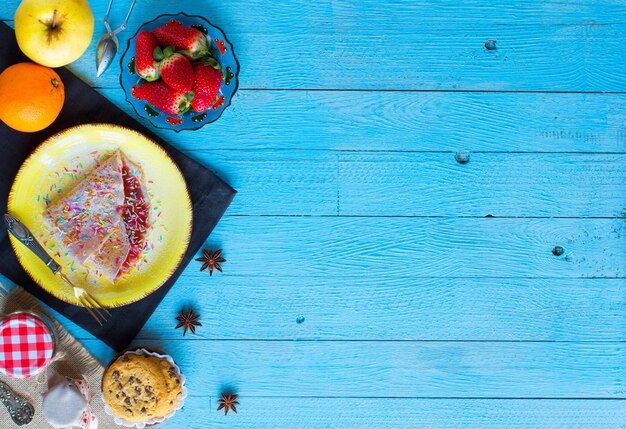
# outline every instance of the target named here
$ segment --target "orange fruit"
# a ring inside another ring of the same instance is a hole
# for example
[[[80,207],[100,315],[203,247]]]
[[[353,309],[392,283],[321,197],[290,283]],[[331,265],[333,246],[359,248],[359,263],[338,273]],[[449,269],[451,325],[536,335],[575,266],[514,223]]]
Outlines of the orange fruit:
[[[0,74],[0,120],[13,129],[25,132],[33,132],[41,130],[49,126],[58,116],[62,108],[65,99],[64,86],[58,74],[50,68],[33,63],[19,63],[9,67]]]

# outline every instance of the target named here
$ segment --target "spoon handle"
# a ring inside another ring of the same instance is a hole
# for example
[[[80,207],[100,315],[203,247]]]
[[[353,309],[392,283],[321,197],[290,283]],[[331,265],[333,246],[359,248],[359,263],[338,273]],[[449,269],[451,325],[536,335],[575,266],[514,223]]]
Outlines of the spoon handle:
[[[136,3],[136,0],[131,1],[130,7],[124,20],[122,24],[118,29],[112,30],[109,24],[108,19],[110,11],[112,6],[113,0],[109,0],[109,2],[106,13],[103,21],[108,33],[114,34],[114,35],[122,31],[126,28],[128,21]]]
[[[112,6],[113,0],[109,0],[109,3],[103,21],[108,33],[112,33],[112,30],[109,24],[108,19],[110,11]]]
[[[136,3],[136,0],[132,0],[129,10],[122,24],[119,28],[114,31],[114,34],[116,34],[125,29],[130,16],[133,9]]]
[[[34,407],[30,403],[16,395],[4,382],[0,382],[0,400],[8,410],[10,416],[15,423],[20,426],[30,423],[34,414]]]

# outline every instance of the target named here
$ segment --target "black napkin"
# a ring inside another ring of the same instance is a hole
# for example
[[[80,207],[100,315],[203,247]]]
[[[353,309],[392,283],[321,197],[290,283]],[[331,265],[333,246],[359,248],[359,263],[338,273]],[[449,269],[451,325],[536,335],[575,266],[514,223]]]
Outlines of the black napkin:
[[[66,69],[56,69],[65,86],[65,104],[57,120],[45,130],[35,133],[21,133],[13,130],[0,122],[0,208],[6,212],[8,193],[20,166],[36,146],[52,134],[72,126],[95,122],[116,124],[137,130],[160,144],[178,165],[186,178],[193,205],[193,230],[189,247],[179,267],[167,282],[155,292],[138,302],[110,310],[113,315],[103,327],[99,326],[84,309],[60,301],[39,287],[21,267],[10,245],[4,222],[0,222],[0,273],[23,287],[42,301],[91,333],[118,351],[125,348],[134,338],[204,242],[231,202],[236,191],[206,168],[177,150],[130,117]],[[0,71],[13,64],[29,60],[20,52],[15,39],[14,30],[0,21]]]

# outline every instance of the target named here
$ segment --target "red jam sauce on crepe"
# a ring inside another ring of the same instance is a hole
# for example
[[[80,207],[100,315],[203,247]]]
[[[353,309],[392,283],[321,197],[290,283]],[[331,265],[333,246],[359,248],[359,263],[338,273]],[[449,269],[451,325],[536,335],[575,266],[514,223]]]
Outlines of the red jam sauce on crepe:
[[[122,178],[123,178],[125,199],[122,214],[123,221],[125,225],[130,245],[130,249],[127,257],[120,269],[118,277],[122,276],[133,268],[146,246],[146,236],[150,226],[149,222],[150,206],[145,188],[143,184],[141,171],[125,157],[123,157]]]

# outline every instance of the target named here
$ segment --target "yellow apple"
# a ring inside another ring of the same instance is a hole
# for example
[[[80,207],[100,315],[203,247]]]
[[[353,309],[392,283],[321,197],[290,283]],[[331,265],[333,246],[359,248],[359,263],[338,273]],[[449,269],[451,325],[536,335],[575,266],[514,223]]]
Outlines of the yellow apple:
[[[90,44],[94,28],[94,17],[88,2],[84,0],[23,0],[15,12],[14,23],[16,35],[18,44],[23,53],[35,62],[48,67],[60,67],[68,64],[79,58]]]

